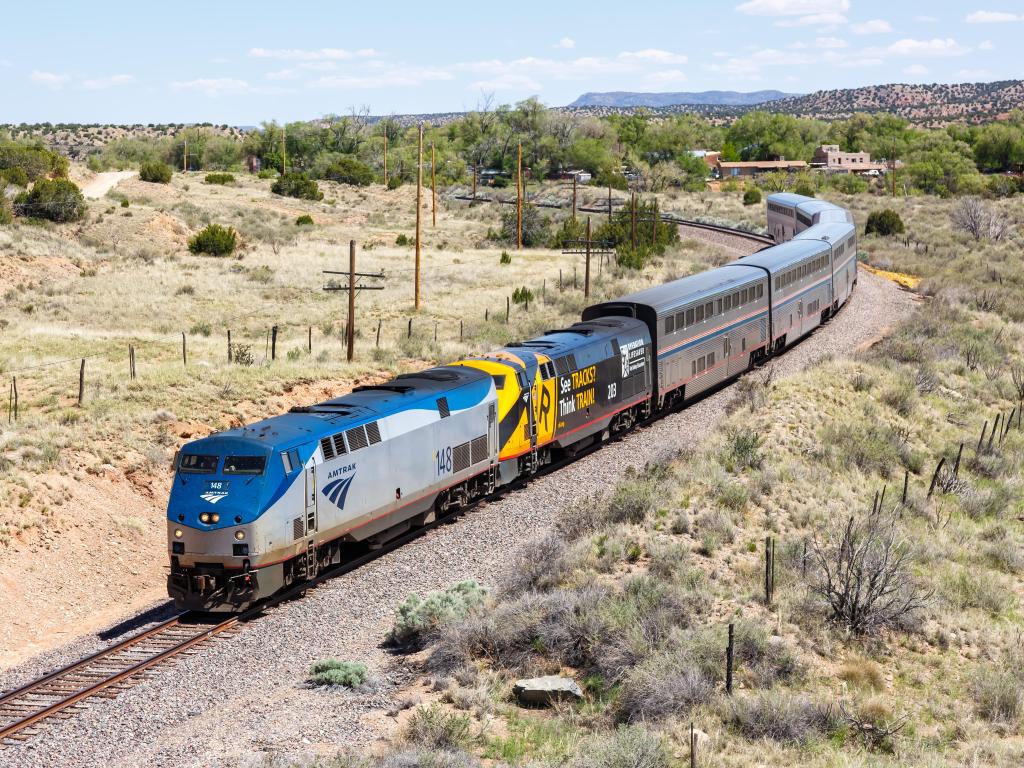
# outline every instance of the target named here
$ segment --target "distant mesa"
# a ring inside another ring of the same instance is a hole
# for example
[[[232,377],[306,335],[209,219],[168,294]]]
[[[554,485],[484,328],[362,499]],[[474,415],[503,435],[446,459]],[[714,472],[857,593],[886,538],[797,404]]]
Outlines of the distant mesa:
[[[586,92],[569,105],[570,108],[599,107],[625,108],[640,107],[660,108],[681,105],[748,106],[789,98],[797,97],[802,94],[792,94],[774,90],[766,90],[751,92],[716,91],[690,92],[652,93],[619,91],[613,92]]]

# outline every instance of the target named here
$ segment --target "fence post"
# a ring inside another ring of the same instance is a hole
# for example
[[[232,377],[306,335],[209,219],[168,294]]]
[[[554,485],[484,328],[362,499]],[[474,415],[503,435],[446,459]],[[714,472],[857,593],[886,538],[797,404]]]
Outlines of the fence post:
[[[988,421],[986,420],[983,426],[983,429],[977,446],[976,453],[980,455],[984,442],[986,435],[988,427]]]
[[[506,300],[506,312],[505,321],[507,325],[509,323],[510,313],[510,299],[507,295]]]
[[[734,623],[728,624],[728,639],[726,659],[726,691],[728,695],[732,695],[733,689],[733,675],[734,653]]]
[[[229,328],[227,331],[227,358],[230,364],[233,360],[233,352],[231,335],[231,331]]]
[[[183,366],[187,366],[187,355],[186,336],[185,332],[182,332],[182,348]]]
[[[932,496],[941,471],[945,463],[945,457],[942,457],[938,463],[932,478],[928,493],[928,499]]]
[[[16,417],[15,399],[16,383],[16,377],[12,377],[9,399],[9,407],[8,420],[10,424]]]
[[[485,322],[488,322],[489,320],[489,308],[485,308]]]
[[[85,359],[82,359],[81,362],[79,376],[78,399],[78,406],[82,408],[84,396],[84,385],[85,363]]]
[[[380,336],[382,323],[382,319],[379,319],[376,332],[376,340],[375,344],[377,348],[379,348],[380,342]]]
[[[954,477],[958,476],[962,455],[964,448],[964,444],[962,441],[959,445],[957,457],[954,464],[953,473]]]
[[[273,325],[271,331],[271,360],[276,360],[276,347],[278,332],[278,325]]]
[[[438,322],[439,321],[435,320],[434,331],[434,341],[436,344],[437,338]]]
[[[697,763],[696,748],[697,741],[693,722],[691,720],[690,729],[690,768],[696,768]]]
[[[992,452],[994,438],[999,431],[1002,415],[1001,413],[997,413],[992,429],[987,446],[987,452]]]
[[[412,329],[412,325],[413,323],[412,318],[409,318],[408,322],[407,333],[407,338],[411,338]]]
[[[462,342],[464,337],[464,322],[461,318],[460,321],[460,331],[459,338],[460,342]]]
[[[308,325],[308,353],[311,354],[312,350],[312,327]]]
[[[545,304],[546,302],[546,277],[542,282],[542,300]]]
[[[574,263],[573,274],[573,290],[577,290],[577,268],[575,264]]]
[[[903,487],[902,498],[902,504],[905,506],[907,502],[909,482],[909,470],[905,470],[905,474]],[[961,453],[963,445],[961,442]]]
[[[560,267],[559,272],[559,282],[558,284],[559,292],[563,292],[563,277],[562,270]]]
[[[19,406],[19,399],[17,385],[16,381],[16,377],[12,377],[12,383],[14,404],[13,413],[15,422],[18,420]]]
[[[525,311],[528,312],[529,310],[529,304],[530,292],[528,288],[524,296],[525,306]]]
[[[771,591],[771,538],[766,536],[764,542],[765,565],[764,578],[764,592],[766,605],[770,607],[772,598]]]

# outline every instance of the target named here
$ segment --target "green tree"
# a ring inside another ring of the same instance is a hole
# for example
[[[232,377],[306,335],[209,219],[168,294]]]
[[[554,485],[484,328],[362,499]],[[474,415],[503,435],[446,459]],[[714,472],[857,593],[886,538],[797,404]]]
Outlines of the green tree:
[[[963,142],[954,140],[947,135],[939,132],[933,132],[925,135],[914,143],[907,156],[906,169],[915,187],[926,193],[946,197],[963,192],[975,191],[983,183],[975,165],[970,147]]]
[[[87,207],[84,197],[78,187],[72,182],[66,179],[38,179],[31,190],[20,194],[15,198],[16,209],[22,215],[59,222],[69,222],[81,220],[85,217]]]
[[[272,193],[284,196],[316,201],[322,200],[324,196],[317,184],[304,173],[290,172],[279,177],[271,187]]]
[[[368,186],[374,181],[374,175],[371,168],[350,155],[341,155],[323,171],[323,178],[345,184],[360,186]]]
[[[171,167],[165,163],[157,162],[147,162],[140,166],[139,176],[141,180],[145,182],[165,184],[170,183],[173,173]]]
[[[237,234],[234,229],[216,224],[210,224],[191,238],[188,242],[188,247],[191,252],[197,254],[203,253],[218,256],[227,255],[233,252],[237,243]]]
[[[901,218],[897,212],[891,209],[875,210],[869,214],[865,229],[865,235],[876,234],[883,236],[891,236],[897,234],[902,234],[905,230],[904,224]]]

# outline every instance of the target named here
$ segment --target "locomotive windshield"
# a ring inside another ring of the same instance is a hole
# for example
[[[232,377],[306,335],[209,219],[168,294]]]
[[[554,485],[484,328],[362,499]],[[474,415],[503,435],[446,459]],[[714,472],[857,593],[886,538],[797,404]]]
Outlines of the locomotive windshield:
[[[225,458],[223,472],[225,474],[255,475],[259,475],[263,474],[266,464],[266,456],[229,456]]]
[[[213,473],[217,470],[218,456],[214,455],[182,454],[179,461],[179,471],[186,473]]]

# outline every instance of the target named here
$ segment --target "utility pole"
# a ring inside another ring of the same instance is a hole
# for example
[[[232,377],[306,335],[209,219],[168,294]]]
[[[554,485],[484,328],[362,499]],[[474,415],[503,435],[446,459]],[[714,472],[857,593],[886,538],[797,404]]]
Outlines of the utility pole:
[[[436,228],[436,180],[435,157],[435,147],[434,142],[431,142],[431,182],[432,204],[432,227]]]
[[[386,189],[388,185],[388,169],[387,165],[388,149],[388,141],[387,130],[385,126],[384,138],[383,171],[383,182]]]
[[[184,141],[183,171],[183,173],[187,171],[188,167],[188,158],[187,137]]]
[[[637,246],[636,218],[636,194],[634,191],[631,195],[631,247],[635,250]]]
[[[282,175],[285,175],[287,172],[286,157],[286,124],[282,128],[283,131],[282,136]]]
[[[612,191],[609,183],[607,190],[608,221],[610,225],[612,222]]]
[[[475,163],[472,167],[473,171],[472,186],[472,194],[473,202],[475,202],[477,195],[477,185],[478,167]]]
[[[896,194],[896,145],[894,139],[891,156],[892,154],[891,166],[892,164],[891,177],[892,177],[891,181],[892,197],[895,198]]]
[[[416,196],[415,252],[415,289],[414,308],[417,312],[420,307],[420,280],[421,258],[421,222],[422,188],[423,132],[423,124],[419,123],[418,133],[417,191]]]
[[[652,230],[652,248],[657,247],[657,238],[659,218],[658,205],[657,199],[655,196],[653,203]]]
[[[591,219],[588,215],[586,225],[586,254],[585,271],[584,296],[589,298],[590,294],[591,255]]]
[[[517,249],[522,250],[522,224],[523,202],[522,156],[522,145],[519,141],[518,146],[517,173]]]
[[[354,329],[355,321],[355,301],[356,279],[355,269],[356,259],[356,244],[354,239],[350,241],[348,308],[347,339],[347,361],[352,362],[354,355],[354,343],[355,333]]]
[[[575,224],[577,217],[577,186],[578,174],[574,171],[573,176],[572,208],[572,219]]]

